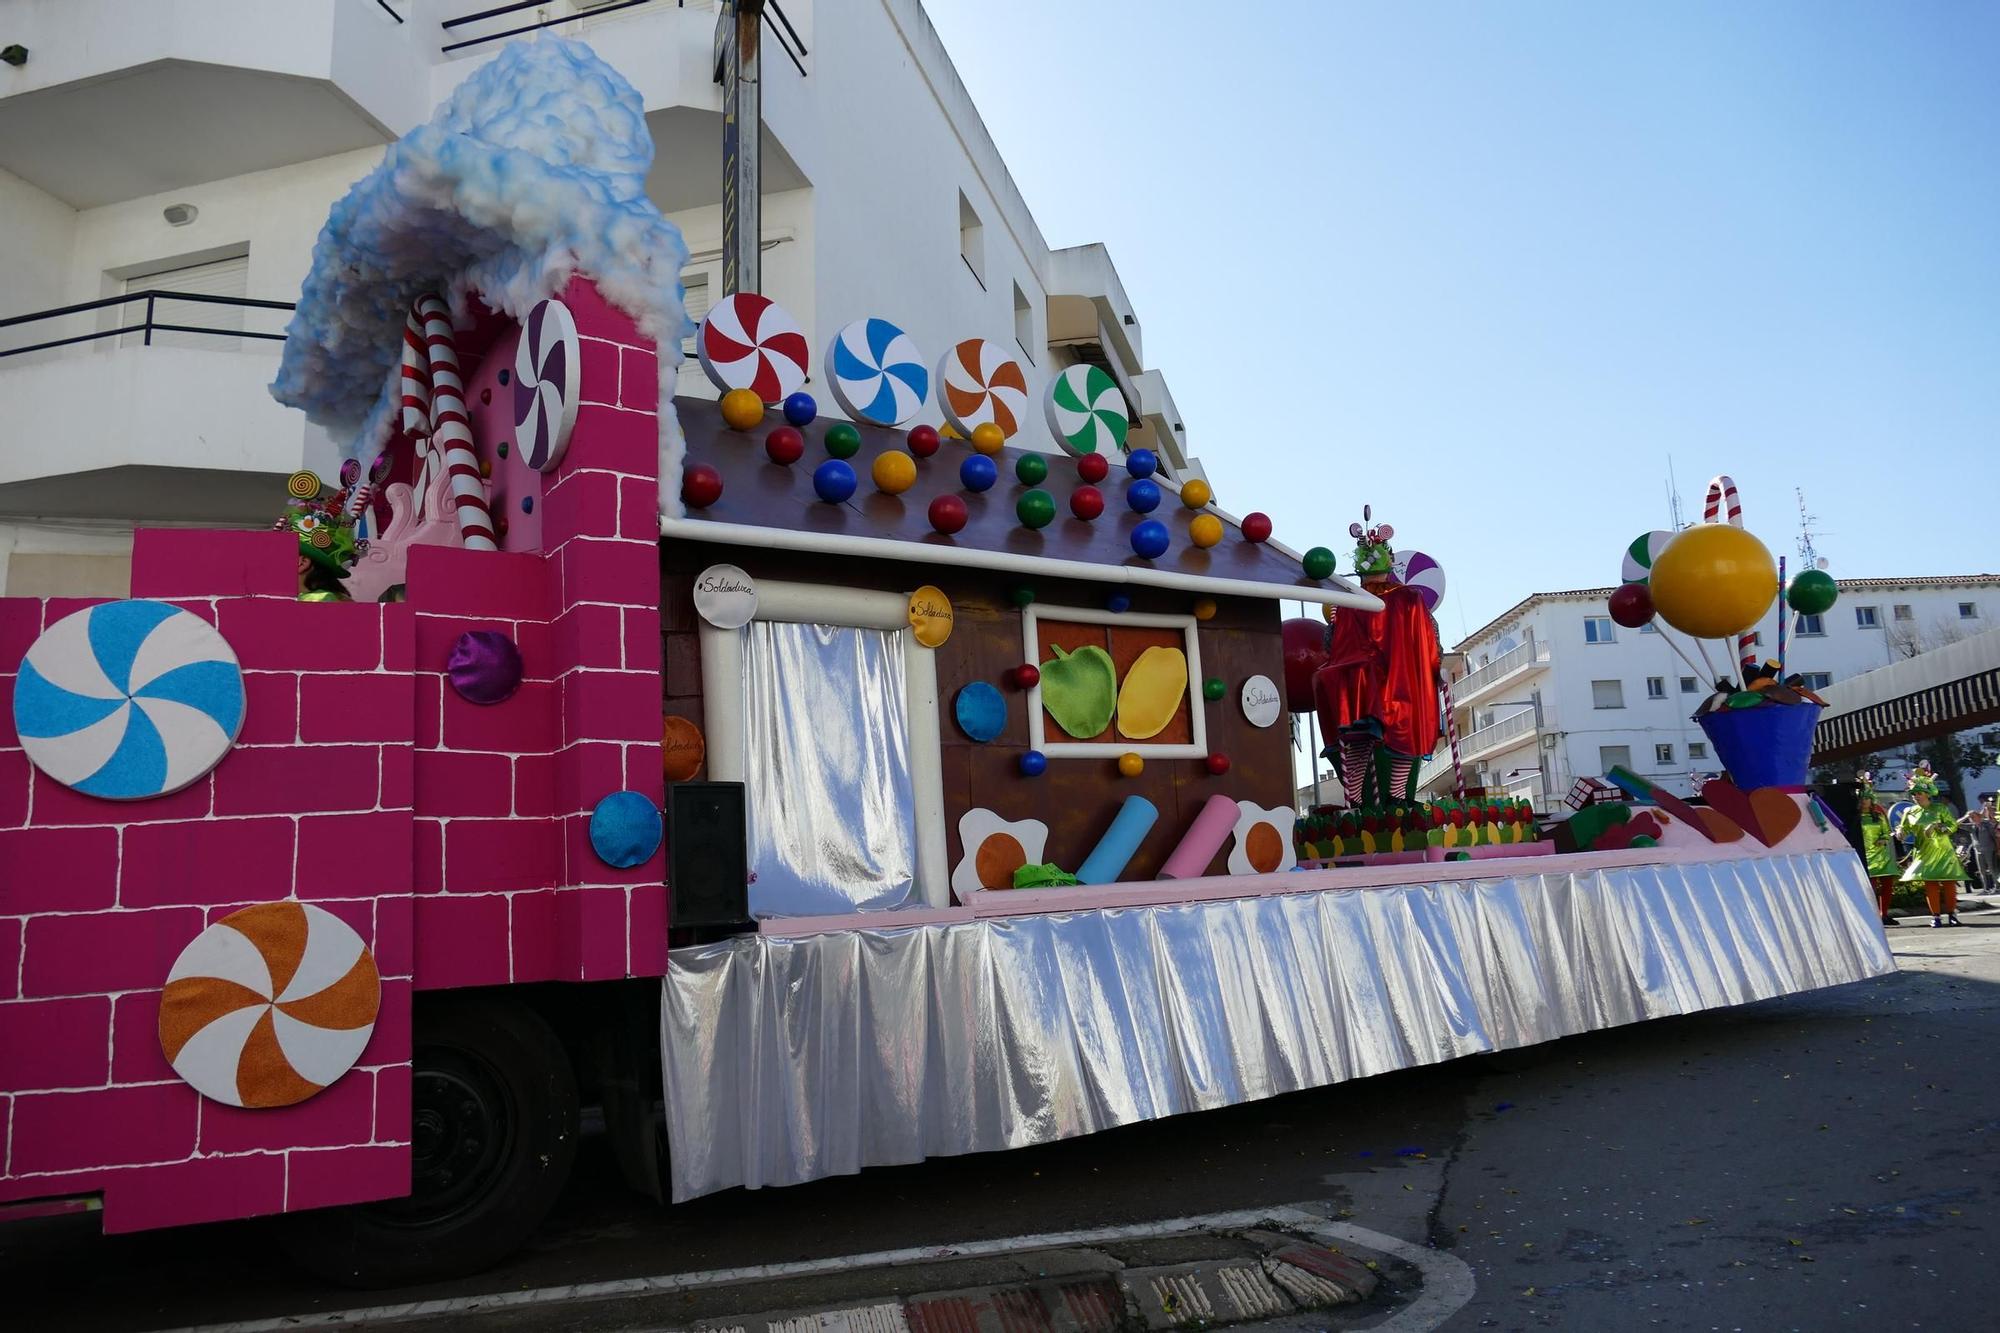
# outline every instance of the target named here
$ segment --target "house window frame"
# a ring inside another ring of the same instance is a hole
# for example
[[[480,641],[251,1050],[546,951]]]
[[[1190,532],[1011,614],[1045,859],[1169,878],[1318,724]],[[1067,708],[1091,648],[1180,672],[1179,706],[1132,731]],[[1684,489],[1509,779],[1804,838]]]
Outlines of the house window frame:
[[[1616,642],[1615,623],[1609,616],[1585,616],[1584,621],[1584,637],[1587,645],[1602,645]],[[1594,637],[1601,633],[1602,637]],[[1601,626],[1601,630],[1594,628]]]
[[[1701,682],[1697,676],[1680,676],[1679,681],[1679,692],[1683,694],[1696,694],[1701,693]]]
[[[1690,762],[1706,760],[1708,756],[1706,742],[1687,742],[1687,757]]]
[[[1794,635],[1800,638],[1826,637],[1826,632],[1823,613],[1800,613],[1795,614]]]
[[[984,242],[983,221],[964,190],[957,189],[959,250],[962,262],[982,291],[988,290],[985,275],[986,257]]]
[[[1892,620],[1901,623],[1913,623],[1915,618],[1912,604],[1894,604],[1892,608]]]
[[[1022,609],[1023,661],[1040,665],[1039,624],[1041,620],[1122,627],[1181,629],[1187,668],[1191,741],[1184,743],[1120,740],[1106,741],[1048,740],[1039,682],[1027,691],[1029,748],[1043,752],[1049,759],[1086,758],[1114,758],[1131,752],[1143,758],[1205,758],[1209,752],[1205,719],[1206,707],[1197,692],[1202,676],[1197,620],[1193,615],[1125,612],[1034,603]]]
[[[1613,678],[1611,679],[1595,679],[1591,681],[1594,711],[1608,711],[1621,710],[1625,708],[1622,689],[1622,679]],[[1610,705],[1598,702],[1598,685],[1609,684],[1616,688],[1618,702]]]
[[[1880,609],[1878,605],[1868,605],[1854,607],[1856,627],[1860,629],[1875,629],[1880,627],[1881,622],[1879,613]]]
[[[1675,762],[1672,742],[1655,742],[1655,765],[1672,766]]]
[[[1958,602],[1957,606],[1958,610],[1958,618],[1962,620],[1974,620],[1979,619],[1977,602]]]
[[[1646,696],[1649,701],[1662,701],[1668,698],[1666,688],[1665,678],[1660,676],[1648,676],[1646,680]]]

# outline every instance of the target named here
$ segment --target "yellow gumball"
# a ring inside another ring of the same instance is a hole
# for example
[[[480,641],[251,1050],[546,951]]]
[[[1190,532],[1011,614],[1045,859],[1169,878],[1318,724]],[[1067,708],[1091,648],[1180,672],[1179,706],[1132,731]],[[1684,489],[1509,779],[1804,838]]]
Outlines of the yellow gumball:
[[[902,451],[890,450],[878,455],[872,464],[871,473],[873,482],[879,491],[892,495],[902,494],[913,486],[917,478],[916,464],[912,456]]]
[[[1000,426],[992,422],[984,422],[973,428],[970,437],[970,443],[977,452],[986,455],[998,454],[1004,446],[1006,438],[1005,433]]]
[[[1210,503],[1213,497],[1212,489],[1208,483],[1197,478],[1186,481],[1182,486],[1180,494],[1181,502],[1190,509],[1199,509]]]
[[[1676,534],[1655,559],[1650,580],[1651,594],[1658,615],[1674,628],[1697,638],[1722,638],[1746,631],[1770,611],[1779,589],[1774,559],[1760,540],[1743,530],[1727,524],[1703,523]]]
[[[720,405],[722,417],[730,428],[740,431],[748,430],[760,423],[763,417],[764,406],[756,393],[749,389],[733,389],[723,395]]]
[[[1189,529],[1190,539],[1197,548],[1208,548],[1216,545],[1223,539],[1224,527],[1222,522],[1215,514],[1204,513],[1196,515],[1190,522]]]
[[[1213,618],[1216,614],[1218,609],[1217,604],[1213,598],[1203,597],[1197,599],[1193,605],[1193,615],[1199,621],[1206,621]]]
[[[1139,776],[1144,770],[1144,760],[1140,755],[1134,752],[1127,752],[1120,755],[1117,761],[1118,771],[1122,776],[1130,778]]]

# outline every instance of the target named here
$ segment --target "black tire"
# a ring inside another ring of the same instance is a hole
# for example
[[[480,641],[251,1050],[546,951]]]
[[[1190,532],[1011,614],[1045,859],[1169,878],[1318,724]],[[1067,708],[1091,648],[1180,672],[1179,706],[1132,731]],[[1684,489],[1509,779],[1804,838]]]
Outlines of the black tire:
[[[401,1199],[300,1214],[283,1229],[284,1246],[301,1265],[323,1278],[351,1286],[384,1287],[460,1276],[491,1267],[518,1249],[545,1219],[568,1178],[577,1148],[579,1109],[576,1082],[567,1053],[549,1025],[519,1001],[498,997],[440,995],[418,999],[414,1032],[412,1194]]]

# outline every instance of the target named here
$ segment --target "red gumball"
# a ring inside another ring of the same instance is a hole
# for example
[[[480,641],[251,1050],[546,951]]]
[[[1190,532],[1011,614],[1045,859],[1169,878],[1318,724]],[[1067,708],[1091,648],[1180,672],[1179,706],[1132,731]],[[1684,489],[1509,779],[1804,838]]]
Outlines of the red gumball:
[[[1636,629],[1652,621],[1655,615],[1655,609],[1648,584],[1642,583],[1626,583],[1614,591],[1608,600],[1609,614],[1616,624],[1626,628]]]
[[[1039,683],[1039,670],[1034,664],[1023,664],[1015,667],[1011,673],[1015,687],[1023,691],[1035,688]]]
[[[1211,753],[1206,758],[1205,763],[1207,771],[1214,776],[1223,776],[1229,771],[1230,761],[1226,755],[1219,753]]]
[[[941,444],[941,438],[936,428],[926,424],[921,424],[910,429],[907,435],[907,447],[912,454],[921,458],[927,458],[937,453]]]
[[[1268,516],[1260,511],[1253,511],[1243,517],[1240,523],[1241,532],[1245,540],[1255,543],[1260,543],[1268,540],[1272,533],[1272,522]]]
[[[714,503],[722,495],[724,486],[722,475],[715,467],[707,464],[693,464],[686,468],[683,475],[681,494],[684,503],[691,508],[704,508]]]
[[[788,466],[798,461],[804,454],[804,440],[801,432],[790,426],[780,426],[771,430],[767,435],[765,443],[766,451],[771,461]]]
[[[956,495],[946,494],[934,498],[928,507],[928,517],[931,525],[937,532],[947,535],[955,534],[964,528],[968,520],[968,512],[964,500]]]
[[[1103,454],[1092,453],[1079,456],[1076,468],[1082,480],[1088,483],[1099,483],[1105,480],[1109,473],[1109,463]]]
[[[1311,712],[1314,708],[1313,676],[1327,660],[1328,626],[1317,618],[1299,617],[1286,620],[1282,626],[1282,644],[1287,710],[1292,713]]]
[[[1069,504],[1074,515],[1080,519],[1093,520],[1102,515],[1105,505],[1103,495],[1096,487],[1089,485],[1080,485],[1071,493]]]

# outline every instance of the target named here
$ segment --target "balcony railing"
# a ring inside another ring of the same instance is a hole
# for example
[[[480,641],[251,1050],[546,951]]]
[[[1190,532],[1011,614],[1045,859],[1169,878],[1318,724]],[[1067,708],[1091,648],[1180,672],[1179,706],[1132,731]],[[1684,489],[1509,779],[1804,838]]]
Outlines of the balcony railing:
[[[642,6],[686,8],[688,0],[597,0],[593,3],[570,0],[571,11],[550,17],[543,16],[550,6],[550,0],[514,0],[443,21],[443,31],[457,38],[442,45],[442,54],[450,55],[552,27],[578,23],[588,26],[608,15]],[[802,60],[808,53],[804,42],[777,0],[765,0],[761,13],[772,35],[802,76],[807,72]],[[538,16],[533,21],[516,24],[497,31],[469,36],[463,34],[470,26],[524,12],[535,11]]]
[[[164,290],[147,290],[80,304],[0,319],[0,331],[39,323],[53,328],[53,321],[94,312],[117,309],[119,313],[112,325],[69,336],[52,338],[22,346],[0,348],[0,359],[82,343],[136,335],[139,346],[154,346],[157,335],[171,334],[284,341],[286,334],[242,328],[241,313],[246,310],[294,310],[294,303]],[[237,322],[232,326],[223,319],[206,325],[164,322],[158,317],[161,302],[182,302],[235,310]],[[139,306],[136,322],[120,322],[132,306]]]
[[[1533,709],[1524,710],[1471,732],[1462,739],[1461,748],[1462,755],[1468,758],[1474,755],[1487,753],[1536,730],[1536,715]]]
[[[1452,684],[1453,698],[1462,703],[1508,676],[1531,666],[1546,665],[1549,661],[1549,646],[1544,642],[1531,638],[1522,644],[1493,659]]]

